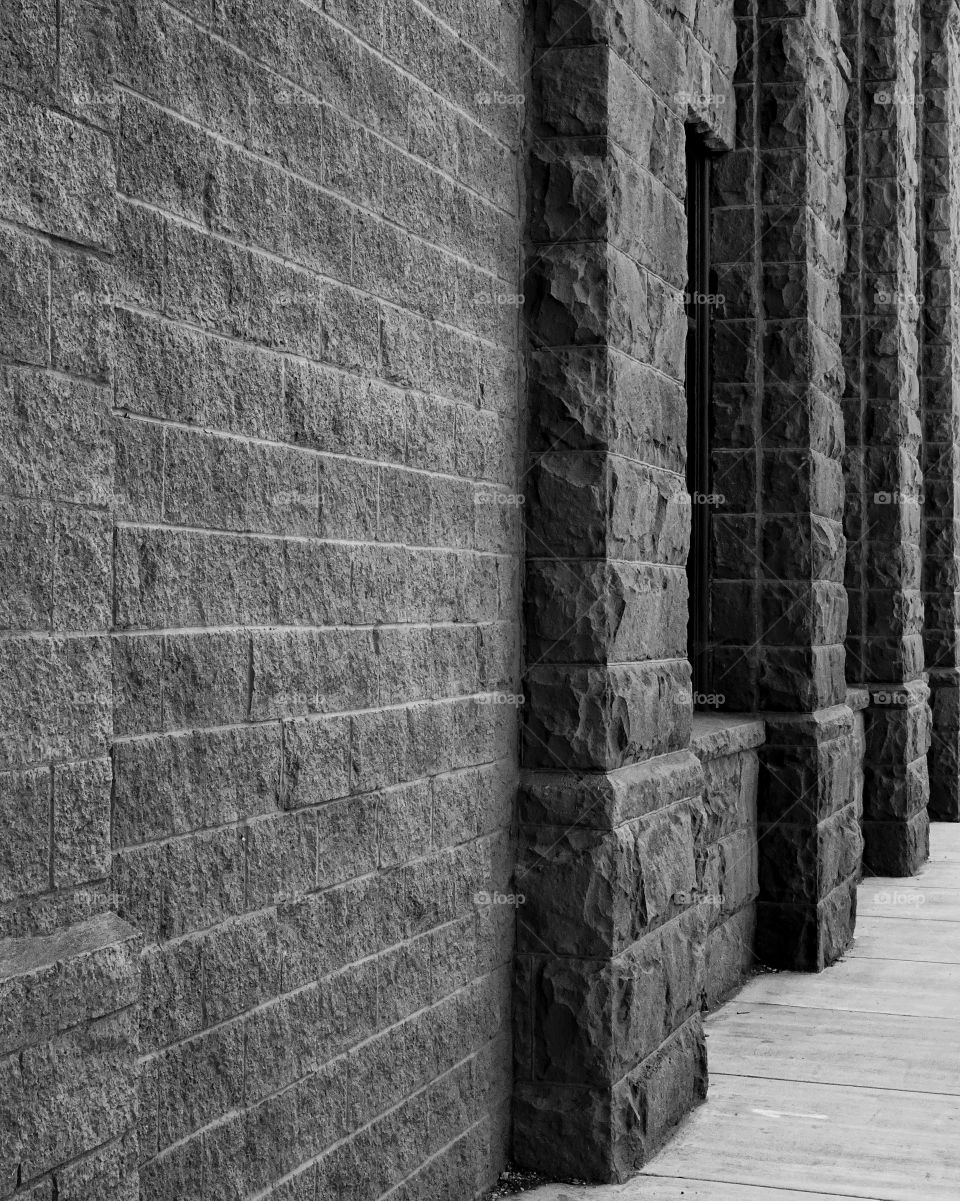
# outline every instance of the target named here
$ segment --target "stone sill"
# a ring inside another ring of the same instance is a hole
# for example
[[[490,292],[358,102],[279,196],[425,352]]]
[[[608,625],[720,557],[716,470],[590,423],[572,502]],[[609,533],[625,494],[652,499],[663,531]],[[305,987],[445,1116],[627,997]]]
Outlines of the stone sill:
[[[692,718],[691,749],[701,760],[724,757],[761,746],[765,740],[765,723],[759,716],[748,714],[717,714],[695,713]]]
[[[847,705],[855,712],[861,711],[867,708],[870,702],[870,694],[868,689],[864,688],[851,688],[847,690],[846,701]]]

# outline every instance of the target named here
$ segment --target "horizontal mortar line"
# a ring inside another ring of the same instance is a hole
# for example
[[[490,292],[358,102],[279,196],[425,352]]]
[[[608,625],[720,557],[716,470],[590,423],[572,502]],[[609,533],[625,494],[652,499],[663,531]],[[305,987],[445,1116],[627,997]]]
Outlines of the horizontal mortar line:
[[[508,218],[519,227],[522,215],[504,207],[491,197],[479,192],[467,182],[459,179],[440,167],[379,132],[366,126],[353,115],[337,108],[334,104],[314,96],[299,85],[293,84],[296,89],[316,100],[318,107],[330,109],[352,126],[362,130],[377,142],[382,143],[433,174],[445,180],[487,207]],[[292,177],[342,198],[342,194],[336,192],[308,176],[303,176],[266,155],[232,139],[220,131],[204,125],[181,111],[171,108],[158,98],[139,91],[128,82],[115,81],[117,89],[143,102],[215,140]],[[374,213],[354,201],[347,202]]]
[[[841,1089],[855,1088],[866,1091],[904,1093],[922,1097],[939,1098],[955,1098],[960,1096],[960,1088],[955,1092],[877,1085],[802,1077],[775,1075],[763,1075],[747,1072],[735,1072],[712,1070],[711,1076],[722,1076],[731,1079],[748,1079],[813,1085]],[[777,1063],[771,1058],[770,1062]]]
[[[471,772],[482,772],[485,767],[497,765],[490,763],[461,768],[376,787],[369,787],[363,791],[341,794],[290,809],[273,808],[261,813],[247,814],[233,821],[212,825],[196,825],[187,830],[164,834],[154,839],[138,842],[111,844],[110,853],[112,857],[119,856],[128,851],[137,852],[145,849],[182,843],[187,840],[232,830],[243,830],[252,825],[261,824],[286,816],[295,819],[301,815],[316,814],[345,802],[353,805],[381,798],[390,798],[416,785],[431,785],[435,779],[451,777]],[[490,836],[492,832],[476,834],[459,842],[432,847],[430,851],[416,859],[378,866],[369,876],[435,858],[448,850],[463,846]],[[696,798],[687,798],[686,802],[672,802],[655,811],[658,815],[673,807],[689,806]],[[92,890],[94,885],[109,884],[109,876],[82,886],[74,886],[82,890]],[[53,893],[32,894],[32,899],[45,899]],[[306,892],[311,894],[318,890],[316,886]],[[322,891],[334,885],[318,886]],[[61,887],[60,895],[69,896]],[[114,818],[112,825],[119,824]]]
[[[130,83],[118,81],[114,82],[118,93],[127,95],[146,104],[196,130],[205,136],[271,168],[281,174],[300,181],[358,209],[391,222],[380,213],[355,200],[351,200],[330,187],[283,164],[263,152],[236,141],[220,131],[205,125],[179,110],[171,108],[159,99],[142,92]],[[301,85],[291,84],[312,98],[319,109],[329,109],[377,141],[386,145],[473,198],[487,208],[511,220],[514,224],[519,225],[522,217],[503,207],[490,197],[479,192],[468,183],[459,179],[379,132],[365,125],[354,116],[337,108],[335,104],[314,95]]]
[[[536,240],[529,242],[525,274],[532,270],[532,263],[540,259],[549,259],[548,255],[542,255],[539,251],[551,249],[564,249],[576,247],[609,247],[632,263],[639,271],[660,283],[667,290],[678,298],[682,298],[686,291],[686,284],[667,279],[648,263],[611,238],[563,238],[555,240]],[[683,308],[678,305],[678,313]],[[596,203],[602,198],[598,197]]]
[[[507,150],[511,149],[510,145],[480,123],[476,118],[413,74],[401,65],[388,57],[381,50],[365,40],[355,31],[336,21],[327,13],[307,4],[303,6],[320,16],[322,21],[342,30],[358,43],[365,46],[374,53],[379,60],[386,63],[398,73],[441,101],[443,106],[457,113],[467,120],[491,140]],[[284,75],[264,61],[255,58],[232,42],[211,25],[203,22],[179,8],[169,0],[161,0],[163,6],[175,12],[182,20],[196,28],[200,29],[215,41],[227,47],[231,52],[308,95],[313,95],[304,85],[296,80]],[[508,91],[510,81],[506,80]]]
[[[276,624],[224,625],[168,627],[161,627],[155,630],[137,629],[112,629],[103,634],[86,632],[75,636],[92,638],[151,637],[168,636],[175,637],[226,634],[288,633],[326,631],[376,631],[382,629],[441,628],[488,629],[503,625],[519,629],[519,623],[515,617],[503,618],[467,619],[461,622],[433,622],[425,618],[406,623],[398,622],[380,625],[374,624],[290,625]],[[44,633],[37,637],[52,637]]]
[[[652,463],[611,447],[582,448],[574,447],[565,447],[559,448],[549,447],[544,450],[529,450],[528,456],[538,462],[548,458],[584,458],[603,461],[614,459],[645,469],[652,474],[662,474],[679,481],[683,486],[679,494],[690,495],[686,490],[686,476],[672,467],[657,463]]]
[[[631,942],[623,946],[615,955],[599,954],[562,954],[548,947],[536,932],[531,930],[532,937],[538,941],[543,949],[515,949],[515,954],[529,959],[571,962],[607,963],[628,953],[640,942],[656,936],[700,908],[702,903],[698,901],[679,911],[657,925],[648,927]],[[655,816],[674,808],[684,807],[697,798],[681,798],[643,816]],[[564,823],[557,827],[546,826],[546,829],[558,828],[575,835],[595,828]],[[679,1029],[701,1012],[696,1011],[689,1016],[649,1054],[653,1054]],[[741,909],[736,911],[721,922],[720,926],[726,925],[734,918],[739,916],[753,902],[749,902]],[[573,1088],[580,1087],[575,1081],[549,1081],[550,1085]],[[524,924],[520,916],[522,906],[518,912],[518,924]],[[602,830],[603,834],[616,832],[611,830]],[[517,941],[522,937],[518,929]]]
[[[44,243],[49,249],[67,252],[74,256],[89,257],[94,258],[109,265],[115,261],[115,252],[96,245],[80,242],[27,223],[8,216],[0,215],[0,228],[14,231],[27,236],[32,240]]]
[[[357,1043],[339,1055],[318,1065],[314,1070],[256,1101],[232,1107],[227,1113],[219,1115],[155,1152],[147,1162],[152,1162],[189,1143],[201,1135],[220,1128],[295,1088],[304,1081],[317,1074],[325,1067],[348,1058],[351,1052],[365,1043]],[[323,1158],[328,1152],[401,1107],[412,1098],[424,1093],[439,1081],[476,1057],[492,1039],[487,1041],[443,1072],[431,1079],[412,1093],[403,1097],[400,1102],[377,1114],[362,1126],[325,1147],[321,1153],[297,1167],[299,1171]]]
[[[24,1188],[35,1186],[38,1182],[47,1181],[54,1177],[102,1152],[109,1147],[122,1144],[126,1131],[121,1131],[108,1138],[105,1142],[97,1144],[70,1157],[45,1168],[38,1174],[30,1177],[21,1183]],[[19,1186],[15,1191],[19,1193]]]
[[[498,274],[498,266],[489,266],[464,257],[462,250],[463,242],[459,251],[442,242],[436,242],[395,220],[327,188],[323,185],[282,168],[271,160],[250,154],[257,161],[269,165],[276,173],[296,179],[351,212],[362,213],[379,222],[402,233],[420,246],[429,247],[476,270],[481,271],[503,285],[502,290],[518,287],[518,281]],[[238,243],[247,249],[265,256],[281,255],[280,251],[271,248],[263,242],[251,242]],[[150,202],[142,197],[115,187],[115,196],[153,208]],[[282,255],[292,263],[312,273],[318,273],[316,268],[300,259]],[[222,231],[208,224],[197,225],[212,236],[227,237]],[[180,213],[176,213],[180,220],[195,225],[195,220]],[[243,149],[234,143],[227,143],[239,152]],[[148,99],[131,92],[146,103]],[[519,255],[515,267],[519,273]]]
[[[488,57],[480,48],[466,38],[453,26],[421,0],[414,0],[416,7],[429,17],[430,22],[445,30],[457,41],[473,53],[482,62],[494,70],[497,75],[503,78],[506,84],[513,85],[518,92],[523,89],[524,81],[523,76],[514,80],[504,74],[503,68],[496,62]],[[361,34],[328,14],[324,10],[323,15],[331,22],[374,51],[378,56],[391,63],[395,62],[379,48],[369,41]],[[315,11],[323,11],[317,7],[321,0],[316,0],[312,3],[308,1],[305,6]]]
[[[865,1194],[839,1194],[806,1187],[802,1184],[787,1186],[768,1184],[757,1184],[751,1181],[697,1177],[650,1172],[642,1168],[635,1179],[640,1180],[649,1179],[678,1180],[684,1183],[730,1184],[736,1186],[743,1186],[770,1191],[771,1192],[808,1193],[816,1198],[827,1197],[836,1198],[840,1201],[881,1201],[881,1199]]]
[[[602,342],[577,344],[573,343],[555,345],[537,341],[535,333],[530,339],[530,353],[550,354],[553,358],[568,351],[578,357],[588,357],[595,352],[611,353],[615,352],[631,362],[677,388],[684,389],[684,383],[681,379],[671,376],[651,362],[643,360],[621,346]],[[535,365],[531,365],[529,372],[530,377],[535,380],[538,374]],[[505,349],[499,344],[492,344],[498,349]]]
[[[416,784],[431,784],[435,778],[496,765],[504,760],[487,760],[454,768],[447,769],[380,787],[372,787],[289,809],[275,808],[264,813],[247,815],[212,826],[204,826],[136,843],[111,844],[110,853],[115,860],[130,852],[134,854],[147,850],[164,848],[171,845],[180,845],[196,839],[229,832],[245,832],[248,828],[273,822],[278,818],[289,818],[287,825],[293,824],[300,816],[315,815],[321,810],[330,808],[342,802],[360,802],[371,797],[394,792]],[[449,848],[444,845],[397,866],[405,866],[432,860]],[[350,878],[362,880],[393,868],[380,866],[365,876]],[[310,895],[334,885],[315,885],[305,892]],[[477,839],[489,836],[476,835]],[[665,806],[660,812],[671,806]]]
[[[614,565],[624,567],[646,567],[686,574],[686,565],[639,558],[626,558],[618,556],[597,555],[593,556],[575,556],[527,554],[523,556],[526,562],[535,564],[546,563],[569,567],[596,565]]]
[[[455,930],[469,915],[465,913],[453,919],[439,923],[420,934],[383,948],[359,960],[351,961],[293,988],[289,988],[262,1000],[249,1008],[138,1056],[137,1063],[144,1064],[186,1045],[195,1045],[205,1040],[209,1035],[249,1023],[250,1019],[271,1010],[293,998],[347,973],[353,968],[375,962],[396,950],[426,941],[436,933]],[[346,1050],[322,1062],[318,1067],[322,1067],[347,1057],[356,1047],[368,1045],[385,1033],[426,1014],[478,981],[484,979],[509,966],[509,961],[488,971],[484,971],[436,999],[366,1037]],[[252,916],[268,913],[274,906],[252,912]],[[291,1085],[287,1085],[277,1091],[283,1091]]]
[[[110,139],[112,132],[110,128],[98,124],[90,118],[62,106],[58,94],[49,95],[43,98],[27,98],[21,86],[0,79],[0,93],[11,93],[21,100],[26,99],[31,106],[51,112],[96,134],[105,139]],[[85,102],[81,102],[81,107],[85,107]]]
[[[418,1165],[414,1171],[410,1173],[390,1188],[383,1196],[382,1201],[387,1201],[400,1195],[409,1196],[409,1192],[402,1192],[410,1182],[421,1176],[428,1167],[439,1159],[443,1155],[476,1131],[480,1131],[489,1117],[489,1113],[483,1113],[480,1118],[468,1123],[455,1137],[431,1154]],[[261,1193],[252,1201],[265,1201],[269,1197],[269,1193]],[[490,1039],[484,1046],[491,1044],[494,1040]],[[479,1049],[475,1054],[481,1054]],[[500,1100],[506,1101],[506,1096]]]
[[[815,1011],[829,1012],[838,1016],[848,1013],[864,1016],[882,1016],[899,1017],[926,1022],[930,1021],[956,1023],[957,1017],[938,1015],[919,1015],[915,1013],[907,1013],[895,1010],[881,1009],[832,1008],[827,1010],[822,1006],[808,1005],[796,1000],[758,1000],[745,996],[741,992],[731,1003],[738,1004],[761,1005],[773,1008],[797,1008]],[[858,957],[857,962],[870,962],[870,960]],[[903,962],[905,966],[910,966],[911,961],[891,961],[895,962]]]
[[[117,190],[116,196],[129,206],[156,215],[173,224],[182,226],[204,237],[240,252],[258,257],[277,266],[300,273],[321,284],[342,289],[364,300],[375,302],[470,338],[489,348],[516,350],[514,332],[509,344],[492,336],[467,327],[456,325],[439,317],[428,316],[419,310],[408,307],[403,301],[368,291],[351,282],[304,265],[286,256],[241,242],[219,231],[214,230],[191,219]],[[492,281],[499,282],[497,278],[484,268],[478,268],[467,260],[457,259],[462,263],[489,276]],[[247,345],[260,345],[250,341]],[[170,265],[165,260],[165,270]]]
[[[661,656],[644,659],[620,659],[607,655],[589,659],[552,658],[548,650],[532,664],[522,666],[520,672],[521,682],[526,681],[540,669],[548,669],[559,668],[568,670],[577,669],[603,670],[630,667],[646,667],[675,662],[689,663],[689,659],[680,654],[665,657]],[[700,716],[706,711],[694,708],[693,715]],[[551,646],[555,646],[565,640],[561,638],[552,641]],[[552,640],[548,636],[540,640],[546,642]],[[723,752],[723,756],[733,752]]]
[[[285,543],[290,542],[347,547],[359,551],[366,548],[376,548],[462,555],[471,554],[520,561],[519,553],[507,549],[486,549],[469,545],[432,544],[401,542],[386,539],[366,541],[328,538],[321,535],[290,535],[168,523],[119,520],[114,522],[114,530],[144,530],[158,533],[195,535],[238,540],[246,539]]]
[[[0,487],[0,500],[18,504],[33,504],[38,510],[76,510],[106,516],[112,516],[112,510],[108,502],[77,501],[55,495],[50,496],[43,493],[22,493]]]
[[[637,173],[652,182],[676,203],[678,212],[682,214],[684,203],[684,196],[676,191],[647,164],[638,158],[634,148],[626,143],[616,132],[607,129],[600,132],[583,134],[540,134],[534,133],[530,135],[530,152],[543,160],[547,155],[536,154],[539,147],[553,152],[554,157],[548,161],[548,165],[568,165],[563,153],[569,147],[578,148],[584,144],[589,148],[601,143],[609,144],[621,150]],[[608,193],[601,188],[591,209],[598,203],[609,199]],[[607,159],[608,155],[598,153],[591,157]],[[748,206],[737,206],[746,211]],[[544,242],[536,244],[547,245],[552,243]]]
[[[482,477],[470,477],[383,459],[374,459],[341,451],[334,451],[252,435],[166,418],[159,418],[127,409],[116,405],[112,410],[114,416],[150,425],[173,429],[191,434],[195,438],[206,438],[266,447],[279,450],[314,461],[319,458],[363,464],[398,471],[411,472],[431,478],[448,479],[481,487],[487,491],[503,490],[516,486],[516,481],[499,481]],[[472,413],[480,412],[477,407],[463,402],[449,401],[448,403]]]
[[[50,361],[40,364],[35,363],[28,360],[13,358],[0,353],[0,365],[8,370],[23,371],[30,371],[36,374],[43,374],[66,382],[82,384],[90,388],[100,389],[104,391],[113,390],[113,381],[68,371],[61,368],[54,367]]]
[[[196,1030],[190,1034],[161,1045],[146,1053],[144,1058],[154,1057],[188,1041],[194,1042],[214,1031],[246,1022],[254,1015],[275,1008],[281,1003],[324,982],[345,974],[357,967],[371,964],[391,953],[409,945],[411,938],[405,937],[400,941],[378,949],[358,960],[352,960],[306,982],[267,998],[248,1009]],[[279,909],[282,903],[275,902],[256,909],[230,915],[220,922],[176,936],[161,943],[147,943],[147,949],[173,947],[190,939],[203,939],[225,927],[236,926],[249,919],[268,914]],[[346,884],[362,883],[375,877],[356,877],[344,882],[301,894],[295,902],[282,902],[286,907],[341,888]],[[466,910],[430,928],[432,932],[450,929],[476,918],[476,910]],[[482,979],[510,966],[508,961],[473,979]],[[425,1008],[432,1008],[463,988],[459,986]]]
[[[408,621],[343,623],[327,622],[292,624],[275,623],[227,624],[219,626],[164,627],[159,633],[175,636],[214,633],[256,634],[261,633],[306,633],[344,631],[374,632],[381,631],[402,631],[419,629],[470,630],[490,630],[501,625],[520,627],[517,619],[477,618],[458,620],[439,619],[434,621],[424,617]],[[123,635],[127,631],[111,630],[111,635]]]
[[[290,350],[277,348],[250,341],[200,325],[187,319],[172,316],[140,305],[130,300],[121,299],[113,304],[114,310],[128,313],[157,323],[198,334],[205,338],[226,343],[246,351],[278,359],[282,368],[287,361],[345,376],[364,385],[374,381],[391,391],[401,393],[416,392],[420,395],[434,395],[391,382],[378,376],[372,376],[358,369],[354,370],[324,360],[314,359]],[[516,420],[520,418],[519,407],[507,412],[475,405],[477,411],[494,413],[501,416],[513,416]],[[453,398],[437,394],[437,398],[449,403],[462,403]],[[510,351],[512,360],[518,358],[518,353],[509,348],[498,347]],[[123,406],[113,405],[116,410],[124,413],[130,411]]]

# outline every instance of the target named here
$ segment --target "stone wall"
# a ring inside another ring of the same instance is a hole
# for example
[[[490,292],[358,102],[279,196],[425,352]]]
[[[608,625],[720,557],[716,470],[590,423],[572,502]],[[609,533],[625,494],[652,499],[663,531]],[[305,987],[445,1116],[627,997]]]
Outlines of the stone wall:
[[[0,41],[4,142],[0,237],[2,552],[5,576],[0,807],[12,836],[0,850],[3,934],[35,938],[114,908],[141,933],[139,1160],[142,1201],[248,1197],[477,1195],[502,1167],[509,1125],[511,905],[518,679],[518,158],[522,109],[520,4],[351,0],[88,4],[14,3]]]
[[[960,821],[960,611],[960,571],[958,567],[960,500],[960,365],[954,343],[958,319],[958,269],[960,265],[960,23],[960,11],[953,0],[927,0],[921,7],[921,83],[922,151],[920,185],[922,298],[920,401],[923,421],[923,553],[924,648],[931,689],[932,726],[929,756],[930,815],[939,820]]]
[[[51,935],[0,940],[0,1197],[48,1201],[58,1198],[92,1201],[138,1201],[137,1166],[138,999],[140,935],[113,915],[104,914]]]
[[[0,568],[0,1196],[67,1201],[399,1201],[484,1195],[508,1156],[550,1174],[620,1180],[641,1166],[707,1091],[703,1013],[737,988],[752,961],[819,970],[850,944],[865,831],[868,869],[913,872],[926,854],[928,763],[934,814],[958,818],[956,305],[960,32],[955,0],[128,0],[10,0],[0,36]],[[711,695],[727,714],[695,717],[687,649],[685,136],[694,130],[711,151],[715,287],[712,411]]]
[[[843,8],[844,43],[853,76],[846,124],[849,254],[843,289],[847,498],[847,586],[850,609],[847,642],[847,679],[867,685],[871,692],[864,833],[866,869],[881,874],[910,874],[926,858],[928,846],[928,780],[929,710],[924,668],[924,606],[921,590],[921,520],[923,492],[920,463],[919,321],[923,296],[919,294],[917,81],[919,48],[918,6],[911,0],[894,3],[864,1]]]
[[[703,825],[699,838],[698,891],[707,908],[701,993],[703,1009],[712,1010],[737,991],[755,965],[756,903],[758,895],[757,796],[759,765],[757,749],[764,741],[764,729],[762,721],[697,715],[694,719],[691,745],[704,770]]]
[[[696,890],[696,830],[701,810],[702,772],[689,748],[692,696],[686,649],[686,577],[690,505],[685,482],[685,125],[696,127],[721,149],[732,137],[734,42],[732,4],[544,1],[534,6],[531,130],[530,245],[526,292],[530,339],[530,450],[527,503],[526,678],[519,882],[527,898],[518,926],[514,1148],[519,1162],[552,1173],[616,1180],[637,1169],[706,1091],[706,1060],[699,991],[705,909]]]

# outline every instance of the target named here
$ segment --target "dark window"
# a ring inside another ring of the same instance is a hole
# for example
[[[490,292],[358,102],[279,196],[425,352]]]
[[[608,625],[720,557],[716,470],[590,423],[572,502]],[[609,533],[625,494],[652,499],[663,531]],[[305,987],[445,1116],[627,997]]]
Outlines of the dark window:
[[[701,140],[688,131],[687,154],[688,289],[686,300],[687,324],[686,375],[688,415],[687,444],[687,486],[693,498],[691,544],[687,570],[689,593],[688,652],[692,667],[694,694],[708,691],[707,649],[709,626],[709,536],[710,506],[706,499],[710,493],[710,442],[709,431],[711,280],[710,247],[710,158]]]

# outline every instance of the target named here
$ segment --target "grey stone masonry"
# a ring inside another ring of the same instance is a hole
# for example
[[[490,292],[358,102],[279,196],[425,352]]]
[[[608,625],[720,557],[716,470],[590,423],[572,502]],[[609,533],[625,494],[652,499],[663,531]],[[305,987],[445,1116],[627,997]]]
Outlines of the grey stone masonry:
[[[762,721],[735,716],[696,714],[693,723],[691,747],[703,766],[705,781],[703,814],[702,859],[698,866],[698,888],[707,913],[701,1005],[710,1011],[739,989],[755,965],[756,902],[758,894],[757,794],[759,771],[758,750],[766,735]]]
[[[79,1201],[137,1201],[138,1058],[139,934],[113,915],[91,918],[50,936],[4,940],[0,945],[0,1198],[75,1198]]]
[[[922,333],[920,382],[923,426],[923,576],[924,646],[931,692],[932,722],[929,756],[930,815],[937,820],[960,821],[960,507],[960,374],[955,343],[958,331],[960,270],[960,12],[954,0],[927,0],[921,6],[921,111],[922,116],[921,197]]]
[[[920,63],[917,4],[862,0],[844,8],[844,43],[854,76],[846,121],[849,255],[843,293],[847,499],[848,679],[868,686],[872,702],[867,718],[867,755],[864,822],[864,870],[884,875],[912,874],[928,855],[928,767],[930,716],[924,670],[924,605],[921,589],[923,483],[920,462],[919,324],[922,306],[918,261],[918,156],[917,75]]]
[[[530,347],[525,686],[518,886],[527,899],[519,914],[515,996],[514,1155],[520,1163],[552,1173],[620,1180],[639,1167],[706,1090],[706,1051],[700,1016],[703,952],[708,915],[697,884],[702,847],[702,769],[689,748],[692,697],[686,649],[686,579],[690,505],[684,479],[685,123],[696,125],[720,148],[731,139],[734,31],[725,6],[666,5],[602,0],[585,6],[561,1],[535,5],[531,112],[530,245],[526,292]]]
[[[852,937],[861,834],[850,798],[852,715],[846,704],[844,559],[840,327],[840,277],[845,261],[842,119],[847,101],[847,64],[840,47],[836,7],[830,3],[784,5],[772,2],[738,8],[737,150],[719,164],[715,182],[714,250],[718,289],[733,298],[715,329],[715,490],[725,501],[713,520],[714,666],[711,689],[736,711],[764,711],[768,738],[760,753],[758,953],[771,965],[819,969],[842,953]]]

